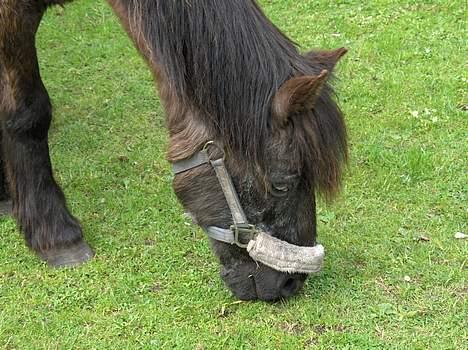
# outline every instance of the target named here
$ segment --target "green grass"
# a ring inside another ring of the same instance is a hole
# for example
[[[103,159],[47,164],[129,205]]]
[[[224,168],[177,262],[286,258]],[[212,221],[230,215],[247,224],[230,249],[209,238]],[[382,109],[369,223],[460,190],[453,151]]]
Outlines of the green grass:
[[[331,48],[346,46],[351,50],[339,65],[337,88],[349,128],[351,160],[342,196],[332,205],[319,204],[319,238],[328,251],[323,272],[309,279],[301,295],[277,304],[236,301],[218,278],[218,265],[202,232],[185,222],[171,187],[171,169],[164,159],[167,142],[163,113],[149,72],[105,3],[79,0],[64,9],[49,10],[39,30],[38,45],[43,78],[54,101],[55,117],[49,137],[56,178],[62,184],[73,212],[81,219],[88,240],[98,252],[93,262],[76,269],[50,270],[27,250],[12,219],[0,219],[0,348],[9,349],[323,349],[467,349],[467,242],[453,238],[457,231],[467,232],[467,89],[466,4],[463,0],[415,1],[378,0],[366,2],[350,0],[330,1],[261,0],[267,15],[304,49],[315,47]]]

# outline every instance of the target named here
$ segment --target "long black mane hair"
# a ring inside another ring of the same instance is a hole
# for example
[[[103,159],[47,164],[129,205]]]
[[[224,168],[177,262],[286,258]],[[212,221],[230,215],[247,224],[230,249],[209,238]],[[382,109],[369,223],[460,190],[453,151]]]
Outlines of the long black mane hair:
[[[262,165],[265,155],[266,140],[272,133],[271,108],[272,98],[281,85],[289,78],[299,75],[318,75],[323,67],[300,54],[295,44],[267,19],[255,1],[247,0],[133,0],[128,2],[128,10],[138,35],[143,35],[153,60],[161,66],[167,78],[167,82],[180,100],[198,110],[215,135],[219,135],[227,147],[251,163]],[[301,127],[308,135],[299,135],[297,148],[300,152],[313,182],[317,183],[325,192],[334,192],[339,183],[342,164],[346,159],[346,132],[341,113],[332,98],[332,89],[327,85],[319,96],[311,125]]]

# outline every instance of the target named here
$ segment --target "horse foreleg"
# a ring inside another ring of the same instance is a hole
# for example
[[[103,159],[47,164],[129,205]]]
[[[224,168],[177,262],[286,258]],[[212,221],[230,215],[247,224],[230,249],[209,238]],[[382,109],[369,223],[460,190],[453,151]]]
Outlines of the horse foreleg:
[[[52,266],[70,266],[79,264],[91,258],[94,253],[84,241],[80,225],[67,209],[64,194],[53,178],[48,145],[48,131],[52,117],[50,100],[40,76],[35,45],[35,34],[45,9],[41,2],[6,0],[0,3],[0,117],[2,133],[3,162],[7,173],[9,190],[13,203],[13,214],[24,234],[27,245]]]
[[[2,138],[1,126],[0,129],[0,217],[12,214],[11,213],[11,202],[9,194],[7,188],[6,175],[4,167],[2,154],[1,150]]]

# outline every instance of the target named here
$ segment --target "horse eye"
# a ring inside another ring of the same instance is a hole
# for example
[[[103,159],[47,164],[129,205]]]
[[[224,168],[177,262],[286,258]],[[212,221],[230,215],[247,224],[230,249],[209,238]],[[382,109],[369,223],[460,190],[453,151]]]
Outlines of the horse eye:
[[[287,184],[273,184],[272,187],[272,194],[276,196],[282,196],[286,195],[289,190],[289,188]]]
[[[273,185],[274,189],[278,191],[285,192],[287,192],[289,188],[288,187],[286,184],[282,184],[280,185]]]

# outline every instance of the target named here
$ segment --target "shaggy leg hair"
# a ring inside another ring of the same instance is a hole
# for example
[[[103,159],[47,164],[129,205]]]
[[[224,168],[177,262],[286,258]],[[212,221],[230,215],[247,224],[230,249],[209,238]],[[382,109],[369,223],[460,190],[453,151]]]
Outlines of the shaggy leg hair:
[[[11,213],[11,204],[10,197],[8,192],[6,179],[6,175],[4,167],[4,163],[2,153],[2,146],[1,148],[2,140],[2,131],[0,126],[0,217],[12,214]]]
[[[2,133],[2,141],[3,161],[8,179],[9,192],[13,201],[13,214],[24,234],[27,244],[42,258],[52,265],[75,265],[88,259],[93,255],[90,249],[83,241],[83,236],[78,222],[68,211],[63,193],[53,178],[48,146],[48,131],[52,117],[49,97],[40,77],[35,45],[35,35],[46,6],[42,1],[23,1],[5,0],[0,5],[0,118]],[[4,183],[4,175],[0,179]]]
[[[7,188],[6,176],[4,167],[4,163],[2,155],[0,150],[0,202],[3,202],[9,200],[9,196]],[[0,126],[0,149],[1,151],[2,137],[2,131]]]

